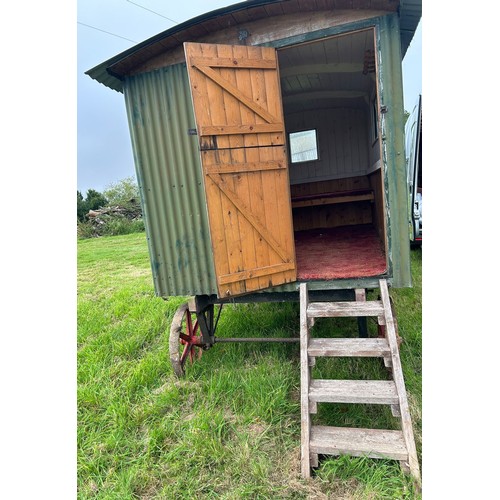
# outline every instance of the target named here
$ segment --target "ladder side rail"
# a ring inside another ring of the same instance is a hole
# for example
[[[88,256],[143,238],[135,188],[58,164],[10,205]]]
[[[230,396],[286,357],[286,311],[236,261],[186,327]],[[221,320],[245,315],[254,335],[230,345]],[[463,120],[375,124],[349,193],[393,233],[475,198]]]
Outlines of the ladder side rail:
[[[306,283],[300,283],[300,360],[301,406],[301,468],[302,478],[311,478],[310,446],[311,424],[310,419],[309,402],[310,369],[308,357],[309,327],[307,313],[307,308],[309,303],[307,285]]]
[[[381,299],[384,306],[384,312],[386,324],[386,335],[391,354],[393,377],[396,387],[398,395],[401,416],[402,430],[408,452],[409,464],[411,473],[416,480],[420,483],[420,471],[412,427],[412,424],[404,381],[402,368],[394,323],[387,284],[386,280],[380,280],[380,285]]]

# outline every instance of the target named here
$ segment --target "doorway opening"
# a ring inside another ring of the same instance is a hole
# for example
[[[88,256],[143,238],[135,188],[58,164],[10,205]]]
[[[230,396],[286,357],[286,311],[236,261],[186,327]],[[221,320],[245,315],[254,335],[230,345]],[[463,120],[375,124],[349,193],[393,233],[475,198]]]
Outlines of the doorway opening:
[[[297,267],[297,279],[302,280],[322,280],[376,276],[384,274],[387,268],[387,256],[383,182],[381,165],[378,103],[377,92],[377,71],[374,29],[366,29],[280,49],[278,53],[284,116],[289,158],[290,186]]]

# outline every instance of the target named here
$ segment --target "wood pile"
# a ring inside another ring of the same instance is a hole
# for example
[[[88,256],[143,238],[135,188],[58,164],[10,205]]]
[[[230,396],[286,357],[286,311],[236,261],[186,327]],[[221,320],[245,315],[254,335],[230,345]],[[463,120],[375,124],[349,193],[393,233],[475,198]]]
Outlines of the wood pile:
[[[133,204],[135,205],[123,206],[111,206],[105,207],[95,210],[89,210],[87,216],[89,220],[93,220],[96,224],[100,224],[104,223],[112,217],[126,218],[130,220],[136,220],[142,218],[142,213],[141,208],[139,204]]]
[[[84,223],[87,227],[87,231],[91,231],[92,234],[87,234],[87,237],[95,237],[110,234],[110,230],[109,226],[113,225],[121,221],[127,221],[132,222],[142,220],[142,211],[139,203],[132,203],[126,206],[109,206],[94,210],[89,210],[86,217],[88,222]]]

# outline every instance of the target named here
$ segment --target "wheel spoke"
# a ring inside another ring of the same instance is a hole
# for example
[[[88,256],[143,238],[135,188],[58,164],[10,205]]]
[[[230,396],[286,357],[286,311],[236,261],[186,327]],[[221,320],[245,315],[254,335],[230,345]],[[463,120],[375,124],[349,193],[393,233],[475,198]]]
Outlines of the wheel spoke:
[[[180,359],[181,366],[184,366],[186,360],[188,355],[191,356],[191,353],[193,346],[192,344],[187,344],[185,347]]]
[[[198,314],[189,310],[188,304],[184,302],[177,310],[171,323],[169,344],[170,350],[170,359],[175,373],[178,377],[182,377],[185,373],[185,366],[188,356],[192,364],[196,359],[201,358],[204,345],[204,340],[201,333],[201,327],[198,318]]]
[[[193,328],[191,312],[189,310],[187,311],[186,312],[186,330],[188,335],[191,336],[192,336],[193,332]]]
[[[189,336],[181,332],[179,335],[179,338],[183,341],[188,344],[192,342],[192,337]]]

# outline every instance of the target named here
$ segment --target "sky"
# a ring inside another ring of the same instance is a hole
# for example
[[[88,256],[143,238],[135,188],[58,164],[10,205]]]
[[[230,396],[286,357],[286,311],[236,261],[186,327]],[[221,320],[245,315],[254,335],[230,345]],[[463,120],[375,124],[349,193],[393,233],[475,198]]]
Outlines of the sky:
[[[144,40],[193,17],[237,2],[233,0],[193,0],[177,2],[157,0],[79,0],[77,6],[77,188],[84,196],[88,189],[95,189],[102,192],[106,187],[127,177],[135,177],[134,165],[123,94],[114,91],[90,78],[84,72]],[[405,109],[411,110],[422,88],[422,44],[421,27],[420,25],[403,61],[403,69]]]

